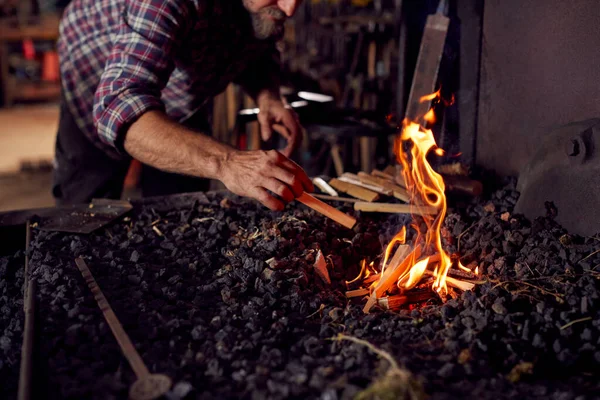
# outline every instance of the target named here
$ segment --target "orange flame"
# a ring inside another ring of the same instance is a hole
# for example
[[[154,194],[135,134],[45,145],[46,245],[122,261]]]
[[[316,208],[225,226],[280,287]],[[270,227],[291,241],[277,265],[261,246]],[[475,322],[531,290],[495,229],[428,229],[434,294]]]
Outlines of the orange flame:
[[[366,261],[364,258],[361,262],[361,269],[359,273],[356,278],[350,281],[346,281],[346,284],[350,284],[355,282],[359,280],[359,279],[363,279],[369,276],[368,273],[366,276],[363,277],[363,275],[365,275],[365,270],[367,273],[369,272],[366,268]]]
[[[425,115],[423,118],[426,122],[431,124],[435,123],[436,119],[435,113],[433,108],[431,108]]]
[[[418,283],[426,269],[430,258],[428,257],[418,262],[413,266],[411,268],[406,282],[402,284],[402,287],[408,290],[414,287]]]
[[[385,252],[384,260],[382,264],[381,273],[381,277],[384,274],[388,259],[391,252],[393,248],[396,243],[403,244],[405,243],[406,237],[406,228],[407,227],[403,226],[399,233],[394,237],[388,245]]]
[[[437,91],[428,95],[422,96],[419,100],[419,102],[423,103],[424,102],[434,100],[441,98],[441,86]]]
[[[452,260],[442,247],[441,236],[441,227],[447,211],[444,182],[441,176],[433,170],[427,159],[428,153],[433,150],[437,155],[444,155],[443,150],[438,148],[431,130],[423,127],[417,123],[405,119],[400,134],[396,140],[395,147],[395,153],[403,168],[404,179],[411,197],[411,205],[417,208],[421,205],[427,205],[435,207],[440,211],[435,216],[427,215],[420,217],[427,228],[425,232],[421,232],[419,223],[412,223],[417,231],[416,244],[424,240],[423,253],[435,254],[439,255],[439,263],[434,274],[435,280],[432,288],[439,293],[447,293],[446,276]],[[407,290],[418,283],[427,268],[429,256],[411,266],[408,274],[404,274],[398,281],[398,286]],[[387,246],[385,259],[386,262],[397,237],[405,238],[405,228]],[[440,90],[432,94],[422,97],[421,101],[428,101],[440,98]],[[435,117],[431,109],[424,118],[428,121]]]
[[[463,265],[460,261],[459,261],[457,265],[459,269],[460,269],[466,272],[471,272],[471,270]]]

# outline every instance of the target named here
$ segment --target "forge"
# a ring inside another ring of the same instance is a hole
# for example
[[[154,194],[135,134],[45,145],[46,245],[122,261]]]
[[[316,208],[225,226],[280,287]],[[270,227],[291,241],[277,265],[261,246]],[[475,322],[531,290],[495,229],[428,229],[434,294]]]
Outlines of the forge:
[[[414,219],[408,214],[362,213],[353,209],[353,203],[333,202],[338,209],[359,219],[352,231],[302,204],[294,204],[275,214],[252,202],[222,191],[136,201],[128,216],[89,235],[33,230],[29,255],[31,276],[37,285],[38,354],[34,374],[46,398],[122,398],[135,379],[73,260],[83,257],[149,369],[170,376],[174,383],[171,395],[177,398],[352,398],[368,390],[401,398],[422,398],[424,392],[435,398],[462,397],[497,398],[498,394],[570,398],[597,389],[591,367],[600,357],[595,345],[600,335],[598,324],[598,239],[570,235],[549,217],[530,221],[512,212],[517,198],[514,180],[482,198],[458,201],[449,196],[447,217],[440,223],[442,247],[451,255],[460,254],[460,261],[451,257],[445,297],[433,290],[435,276],[425,275],[409,290],[385,293],[366,314],[363,310],[376,269],[372,260],[385,258],[387,245],[397,238],[399,227],[408,226],[406,243],[415,243],[418,233],[409,226]],[[19,302],[24,252],[0,258],[3,276],[2,319],[4,330],[0,342],[7,356],[5,363],[17,361],[20,349]],[[17,376],[2,375],[2,387],[16,389]],[[477,281],[472,287],[459,289],[451,284],[451,277],[458,282]],[[320,254],[330,281],[315,268]],[[455,267],[460,264],[478,268],[477,275]],[[397,363],[394,371],[385,355]],[[349,289],[359,295],[349,298]]]
[[[212,190],[165,196],[140,197],[0,213],[0,398],[89,399],[229,399],[409,400],[506,399],[586,400],[599,398],[600,389],[600,263],[598,151],[600,120],[588,95],[590,82],[597,83],[591,49],[598,48],[597,4],[581,0],[576,7],[557,0],[539,2],[464,0],[404,2],[366,1],[305,2],[279,46],[295,82],[279,90],[306,130],[306,145],[290,155],[315,183],[315,193],[303,192],[278,212],[212,184]],[[258,108],[231,83],[214,101],[214,139],[246,151],[273,150],[276,136],[262,144]],[[592,61],[580,62],[574,55],[577,43]],[[578,78],[562,84],[564,72],[573,68]],[[560,51],[547,51],[546,35]],[[560,35],[572,37],[567,46]]]

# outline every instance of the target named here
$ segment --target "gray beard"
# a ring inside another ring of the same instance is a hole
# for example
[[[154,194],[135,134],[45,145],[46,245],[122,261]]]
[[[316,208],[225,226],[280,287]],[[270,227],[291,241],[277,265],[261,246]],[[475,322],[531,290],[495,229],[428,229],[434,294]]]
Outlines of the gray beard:
[[[284,20],[278,21],[274,21],[268,18],[260,13],[251,14],[252,25],[255,37],[260,40],[273,39],[279,40],[283,37],[284,31]]]

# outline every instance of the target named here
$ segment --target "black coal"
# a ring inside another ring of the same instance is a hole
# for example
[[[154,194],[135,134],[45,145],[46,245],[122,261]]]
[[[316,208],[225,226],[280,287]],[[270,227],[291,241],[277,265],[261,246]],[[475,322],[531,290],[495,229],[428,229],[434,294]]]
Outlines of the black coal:
[[[340,333],[365,340],[388,352],[422,384],[425,392],[435,399],[468,398],[521,398],[586,399],[597,393],[600,358],[599,280],[600,238],[584,238],[569,234],[548,217],[531,222],[510,213],[518,196],[513,183],[483,199],[452,208],[445,222],[446,247],[461,254],[463,264],[477,264],[487,282],[443,304],[436,298],[411,310],[388,312],[377,309],[365,316],[360,301],[347,301],[344,281],[357,275],[361,258],[374,257],[408,219],[403,216],[361,215],[355,230],[348,230],[301,205],[291,205],[282,213],[273,213],[248,200],[221,193],[186,198],[172,204],[156,200],[137,206],[128,218],[88,236],[34,231],[31,253],[31,274],[38,284],[37,385],[44,398],[95,399],[126,398],[129,384],[136,380],[73,261],[82,255],[150,370],[170,375],[176,382],[170,398],[299,398],[352,399],[382,376],[389,364],[358,343],[330,340]],[[23,318],[21,293],[23,252],[0,260],[0,385],[4,398],[16,397]],[[318,248],[329,258],[332,286],[325,285],[312,268]],[[354,213],[347,205],[338,204],[345,212]],[[386,389],[390,399],[400,396]]]

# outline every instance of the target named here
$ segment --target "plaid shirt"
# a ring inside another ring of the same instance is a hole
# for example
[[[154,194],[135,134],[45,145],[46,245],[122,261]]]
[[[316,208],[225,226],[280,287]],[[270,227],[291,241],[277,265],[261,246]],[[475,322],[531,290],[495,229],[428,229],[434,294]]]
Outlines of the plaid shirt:
[[[73,0],[65,11],[61,24],[58,44],[63,91],[68,108],[81,129],[91,141],[115,159],[127,158],[122,142],[127,128],[142,114],[150,110],[162,110],[173,119],[180,122],[190,117],[231,82],[239,83],[253,97],[261,89],[277,90],[279,70],[279,55],[272,41],[259,41],[253,37],[250,19],[240,0]]]

